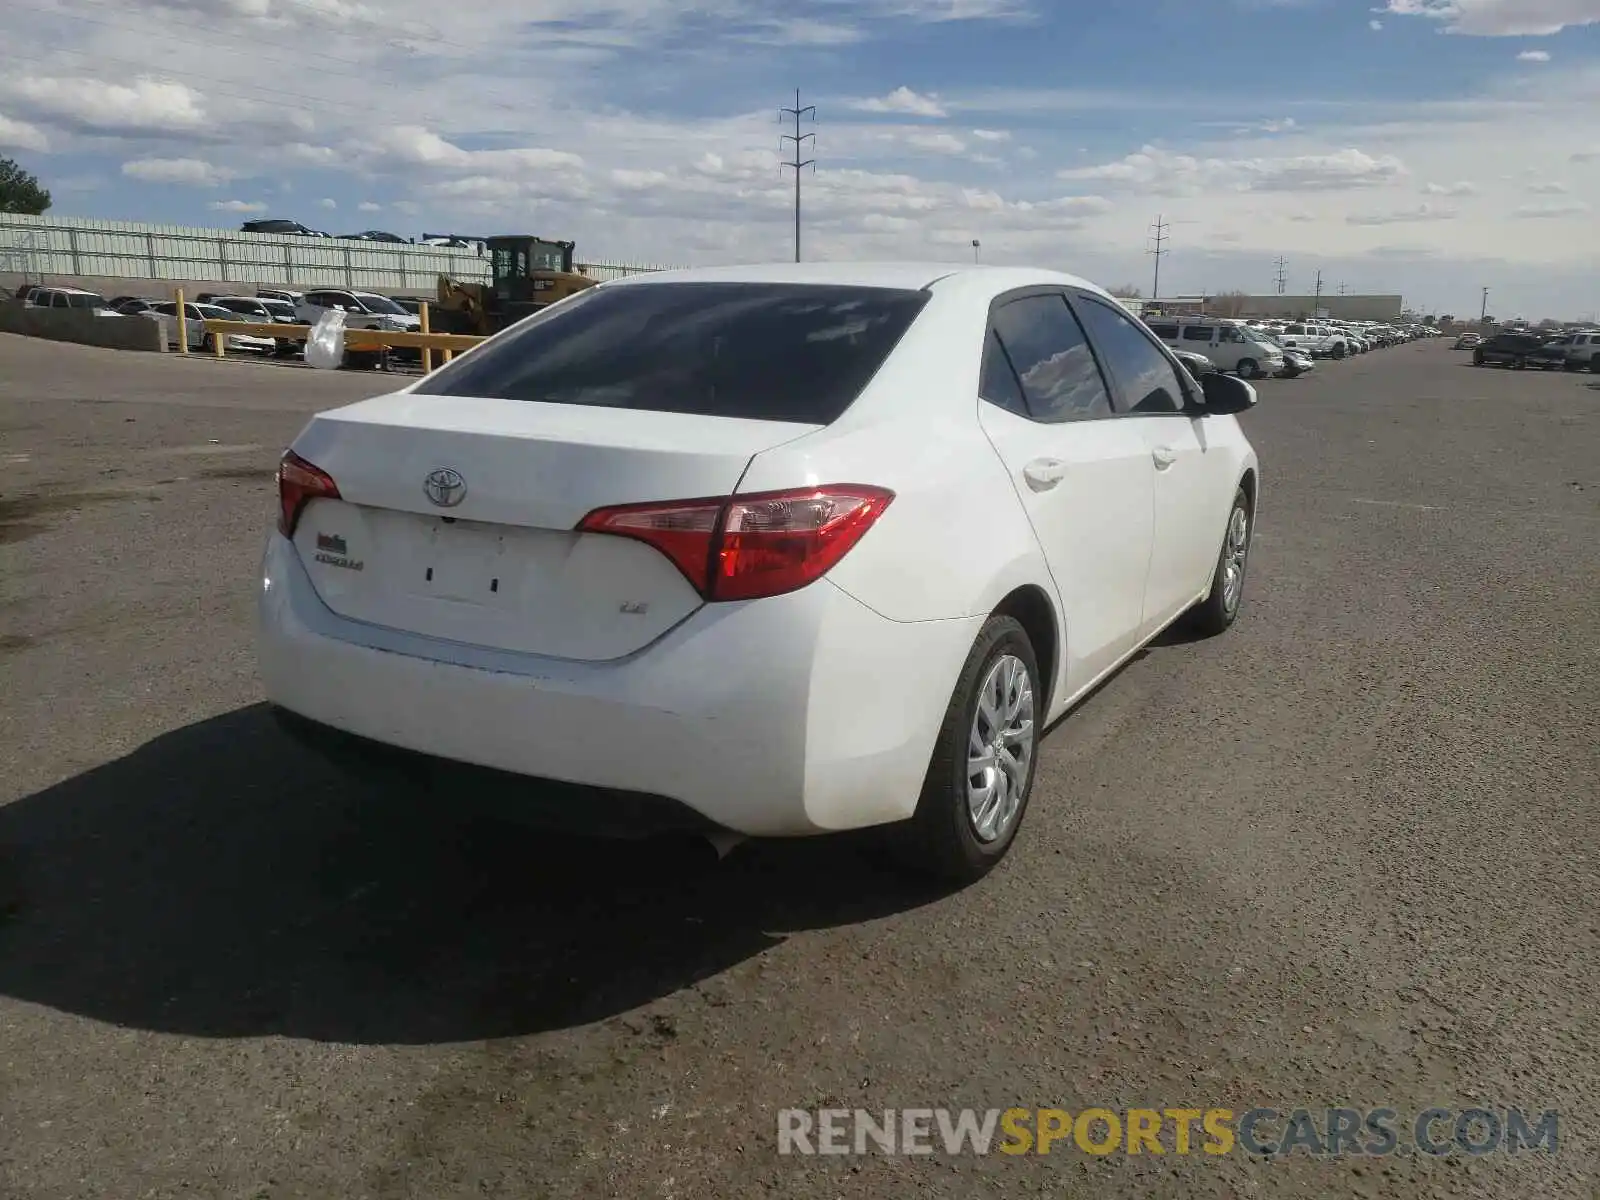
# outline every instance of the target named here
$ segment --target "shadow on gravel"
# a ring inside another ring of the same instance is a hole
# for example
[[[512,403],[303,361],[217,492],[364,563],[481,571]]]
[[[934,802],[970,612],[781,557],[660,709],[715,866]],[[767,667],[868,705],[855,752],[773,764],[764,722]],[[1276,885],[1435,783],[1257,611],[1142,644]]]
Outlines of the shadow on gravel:
[[[765,951],[793,931],[862,921],[934,901],[943,894],[891,872],[856,837],[746,844],[720,863],[702,842],[664,840],[628,843],[554,835],[469,813],[449,795],[356,786],[282,734],[263,704],[173,731],[116,761],[0,809],[0,993],[120,1025],[200,1036],[282,1035],[335,1042],[416,1044],[509,1036],[591,1022],[669,995]]]

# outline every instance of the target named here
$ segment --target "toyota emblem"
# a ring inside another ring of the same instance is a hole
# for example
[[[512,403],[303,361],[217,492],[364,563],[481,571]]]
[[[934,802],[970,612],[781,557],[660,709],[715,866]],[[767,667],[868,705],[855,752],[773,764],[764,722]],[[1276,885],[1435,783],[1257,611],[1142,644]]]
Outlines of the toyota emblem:
[[[450,468],[437,468],[427,475],[424,482],[424,490],[427,497],[434,505],[442,507],[454,507],[462,501],[466,493],[466,482],[459,472]]]

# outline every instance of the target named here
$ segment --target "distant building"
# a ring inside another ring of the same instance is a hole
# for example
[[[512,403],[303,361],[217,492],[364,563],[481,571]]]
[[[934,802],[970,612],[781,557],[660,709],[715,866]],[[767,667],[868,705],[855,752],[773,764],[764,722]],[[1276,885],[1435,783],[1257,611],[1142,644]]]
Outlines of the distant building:
[[[1176,296],[1142,301],[1143,315],[1204,313],[1208,315],[1270,318],[1309,319],[1319,315],[1341,320],[1387,322],[1400,320],[1404,309],[1403,297],[1399,295],[1241,295],[1234,293],[1217,296]]]

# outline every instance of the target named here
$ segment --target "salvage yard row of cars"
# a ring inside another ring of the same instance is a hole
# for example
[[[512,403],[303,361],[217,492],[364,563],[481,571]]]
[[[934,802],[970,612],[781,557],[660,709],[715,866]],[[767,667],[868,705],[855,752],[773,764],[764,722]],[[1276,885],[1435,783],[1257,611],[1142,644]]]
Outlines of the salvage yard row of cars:
[[[1472,350],[1474,366],[1504,366],[1520,369],[1562,370],[1600,372],[1600,330],[1581,329],[1577,330],[1539,331],[1527,329],[1505,329],[1486,336],[1475,333],[1462,334],[1455,343],[1455,349]]]
[[[386,295],[350,289],[320,289],[307,292],[281,289],[258,289],[254,295],[232,295],[202,292],[184,305],[187,343],[190,350],[212,350],[215,338],[204,327],[203,321],[245,321],[258,324],[315,325],[328,311],[344,311],[347,327],[407,331],[421,327],[415,301],[410,309]],[[106,316],[138,316],[156,320],[166,332],[168,346],[176,346],[179,338],[178,307],[174,301],[140,296],[118,296],[109,300],[80,288],[35,286],[22,287],[17,296],[29,307],[75,308]],[[225,345],[229,350],[249,350],[292,357],[303,353],[303,343],[294,339],[229,333]]]

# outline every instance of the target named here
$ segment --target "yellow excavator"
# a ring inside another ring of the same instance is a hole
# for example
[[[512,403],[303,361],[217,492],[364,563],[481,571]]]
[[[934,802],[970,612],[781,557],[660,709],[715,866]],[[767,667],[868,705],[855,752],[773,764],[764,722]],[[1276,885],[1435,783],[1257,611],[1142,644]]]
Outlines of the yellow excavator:
[[[507,235],[482,239],[492,269],[489,284],[465,282],[444,274],[438,277],[436,302],[430,315],[430,327],[433,332],[487,335],[500,331],[526,316],[598,282],[573,266],[574,242],[554,241],[531,235]]]

